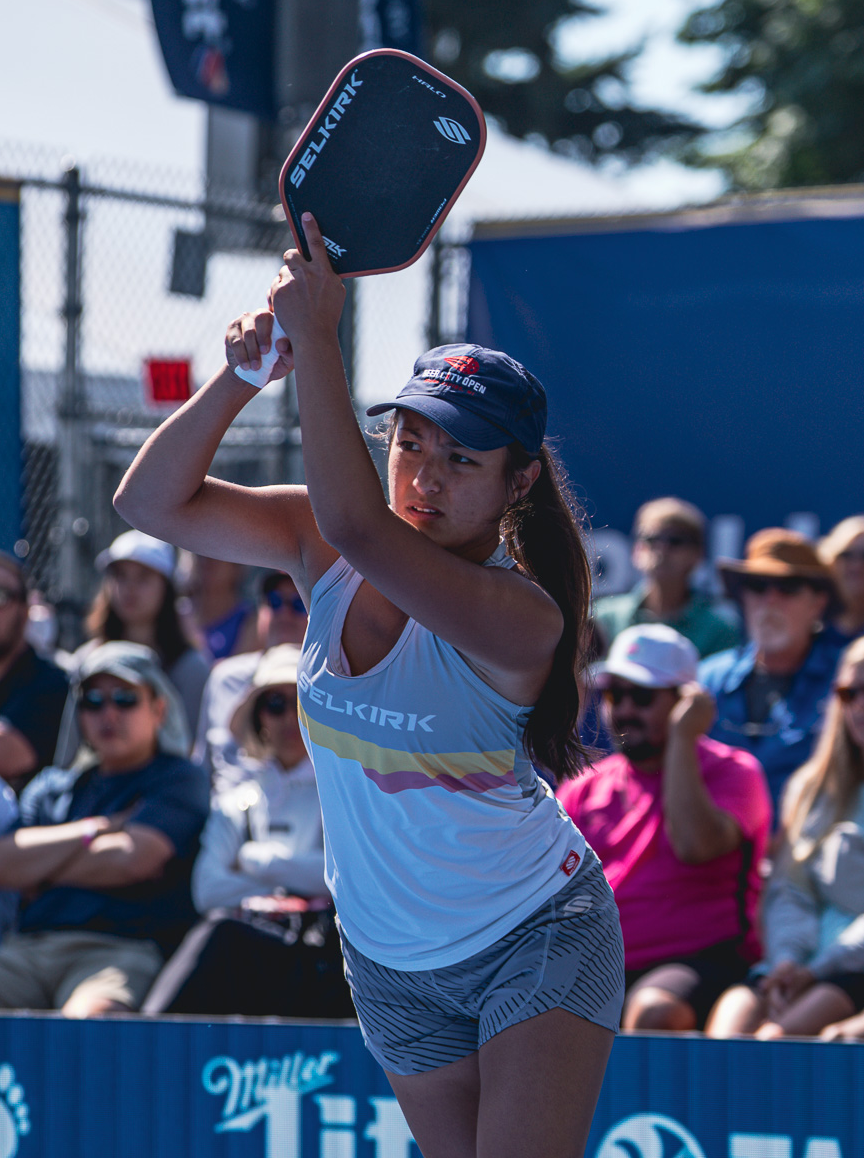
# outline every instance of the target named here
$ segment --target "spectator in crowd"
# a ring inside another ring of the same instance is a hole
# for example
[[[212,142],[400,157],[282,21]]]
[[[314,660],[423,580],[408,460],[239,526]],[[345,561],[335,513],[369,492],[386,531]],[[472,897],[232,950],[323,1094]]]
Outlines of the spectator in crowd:
[[[144,1012],[259,1016],[354,1017],[354,1011],[346,981],[332,905],[324,880],[323,828],[313,768],[305,752],[297,716],[297,668],[301,649],[288,643],[266,651],[258,664],[248,692],[233,714],[230,728],[247,756],[257,760],[255,777],[216,795],[193,872],[195,906],[208,917],[190,933],[158,979],[145,1004]]]
[[[209,661],[192,643],[177,611],[177,594],[173,579],[175,563],[174,548],[135,529],[122,534],[96,557],[96,567],[104,576],[85,623],[89,638],[68,660],[69,670],[74,673],[85,657],[101,644],[114,640],[129,640],[152,648],[158,654],[162,667],[181,698],[189,733],[193,734],[197,723],[203,691],[210,669]],[[55,762],[65,766],[78,749],[77,714],[74,701],[67,705]]]
[[[30,778],[52,759],[68,689],[68,680],[64,672],[54,663],[39,655],[27,641],[28,617],[28,596],[25,575],[20,562],[11,554],[0,552],[0,776],[19,792]]]
[[[636,625],[619,633],[596,677],[603,694],[608,729],[618,751],[599,762],[593,772],[558,789],[559,799],[601,860],[619,908],[624,942],[627,992],[622,1019],[622,1029],[682,1031],[699,1029],[717,997],[731,984],[742,979],[760,952],[755,922],[759,885],[757,866],[765,850],[771,820],[770,802],[762,771],[753,756],[705,737],[715,715],[712,698],[695,683],[698,655],[693,644],[667,625]]]
[[[745,748],[757,757],[765,770],[776,811],[782,790],[790,775],[809,759],[821,726],[824,708],[829,695],[840,651],[836,641],[825,637],[821,629],[835,591],[829,568],[820,561],[812,544],[800,533],[780,528],[769,528],[756,533],[747,543],[745,561],[725,560],[718,564],[728,592],[742,604],[748,640],[746,646],[709,657],[700,665],[699,680],[717,700],[717,718],[710,735],[716,740]]]
[[[705,1031],[715,1038],[751,1034],[764,1039],[815,1034],[864,1010],[864,717],[864,638],[852,643],[841,656],[835,688],[818,745],[811,759],[789,780],[783,795],[782,836],[761,911],[766,954],[744,985],[733,987],[720,998]],[[849,1027],[828,1033],[828,1037],[843,1036]]]
[[[187,584],[187,591],[197,627],[213,660],[255,650],[257,643],[254,605],[244,596],[243,591],[247,568],[241,564],[193,554]]]
[[[864,633],[864,515],[856,515],[845,519],[838,524],[819,543],[817,549],[820,560],[830,568],[837,592],[840,605],[836,615],[826,625],[825,634],[840,646],[844,646]]]
[[[23,900],[18,930],[0,944],[0,1007],[60,1010],[70,1018],[137,1008],[168,953],[174,950],[194,919],[190,888],[191,868],[209,806],[206,776],[184,757],[189,745],[182,708],[153,651],[138,644],[109,641],[84,659],[75,684],[83,746],[72,770],[45,768],[28,786],[21,799],[21,828],[0,839],[0,886],[22,890]]]
[[[192,759],[204,767],[216,789],[226,788],[246,778],[246,767],[229,727],[232,714],[239,700],[246,692],[264,650],[286,643],[301,644],[304,636],[307,620],[306,609],[293,581],[286,573],[274,570],[265,572],[260,580],[257,616],[257,636],[258,650],[228,657],[215,664],[205,687]]]
[[[597,601],[595,615],[598,626],[610,644],[624,628],[641,623],[666,623],[692,641],[702,657],[737,645],[740,641],[740,627],[734,610],[691,587],[693,573],[704,558],[706,522],[703,513],[692,504],[674,497],[664,497],[645,503],[637,513],[634,525],[633,565],[643,576],[638,585],[628,593],[608,596]]]

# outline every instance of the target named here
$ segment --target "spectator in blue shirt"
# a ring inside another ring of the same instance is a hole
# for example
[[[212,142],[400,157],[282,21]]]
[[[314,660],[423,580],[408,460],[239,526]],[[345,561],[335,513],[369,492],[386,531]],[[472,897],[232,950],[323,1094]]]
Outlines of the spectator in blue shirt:
[[[717,700],[717,720],[710,734],[716,740],[750,751],[760,762],[766,773],[776,814],[778,801],[789,775],[808,760],[818,735],[841,649],[837,641],[823,634],[822,625],[835,596],[830,570],[820,561],[812,544],[800,533],[780,528],[769,528],[756,533],[747,543],[745,560],[720,560],[719,568],[729,594],[741,603],[748,637],[744,647],[727,650],[702,661],[698,679]]]
[[[0,944],[0,1008],[60,1009],[66,1016],[79,1017],[137,1008],[167,955],[175,948],[195,918],[190,889],[191,868],[208,810],[209,786],[204,772],[184,757],[189,741],[180,701],[150,648],[117,640],[100,646],[83,661],[76,683],[79,723],[84,745],[72,769],[47,768],[30,783],[21,798],[21,827],[0,839],[0,886],[22,890],[23,900],[18,930]]]

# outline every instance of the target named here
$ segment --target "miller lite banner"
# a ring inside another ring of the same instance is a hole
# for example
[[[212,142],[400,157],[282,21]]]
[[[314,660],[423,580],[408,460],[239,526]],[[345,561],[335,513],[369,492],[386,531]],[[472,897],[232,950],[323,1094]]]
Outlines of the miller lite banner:
[[[155,26],[171,83],[178,94],[271,120],[275,118],[274,75],[274,0],[152,0]]]

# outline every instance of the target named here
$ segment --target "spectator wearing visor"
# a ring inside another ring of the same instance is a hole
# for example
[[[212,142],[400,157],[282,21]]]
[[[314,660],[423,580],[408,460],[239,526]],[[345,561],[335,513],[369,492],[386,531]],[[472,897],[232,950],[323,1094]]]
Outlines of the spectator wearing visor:
[[[761,950],[754,925],[759,887],[758,864],[765,851],[771,815],[767,788],[758,762],[747,753],[706,738],[714,716],[713,698],[696,683],[698,655],[693,644],[667,625],[632,626],[618,635],[595,677],[602,692],[605,723],[617,751],[599,762],[591,773],[558,789],[558,798],[600,858],[619,907],[624,943],[627,993],[621,1027],[632,1030],[687,1031],[701,1028],[714,1001],[725,988],[744,977]]]
[[[0,838],[0,887],[20,889],[23,899],[18,929],[0,944],[0,1007],[59,1010],[71,1018],[137,1009],[158,970],[194,921],[190,884],[191,868],[209,807],[206,776],[185,758],[189,740],[180,702],[151,648],[116,640],[96,648],[83,662],[74,687],[82,745],[72,769],[45,768],[27,787],[21,798],[21,824],[14,833]]]
[[[717,716],[710,734],[716,740],[746,749],[758,759],[766,773],[776,815],[782,791],[791,774],[810,758],[822,724],[840,653],[841,643],[821,630],[837,600],[831,570],[820,560],[813,545],[800,533],[782,528],[767,528],[753,535],[747,543],[745,560],[721,560],[718,566],[728,592],[742,606],[747,636],[746,645],[709,657],[700,665],[699,680],[717,700]]]
[[[643,578],[630,592],[603,597],[596,602],[595,619],[608,644],[625,628],[642,623],[665,623],[692,641],[702,657],[737,645],[741,638],[740,624],[733,608],[692,587],[694,573],[704,559],[706,520],[701,511],[691,503],[672,496],[646,502],[637,512],[633,530],[632,563]]]
[[[206,769],[216,792],[226,790],[249,776],[248,762],[244,760],[230,728],[232,715],[238,703],[249,690],[254,673],[267,649],[286,644],[301,645],[308,622],[306,608],[291,577],[282,571],[272,570],[264,572],[259,584],[256,623],[258,650],[224,658],[215,665],[205,687],[192,758]]]
[[[0,551],[0,776],[16,791],[20,791],[36,772],[52,760],[68,690],[68,678],[56,664],[37,654],[27,640],[28,618],[28,589],[21,562],[14,556]]]

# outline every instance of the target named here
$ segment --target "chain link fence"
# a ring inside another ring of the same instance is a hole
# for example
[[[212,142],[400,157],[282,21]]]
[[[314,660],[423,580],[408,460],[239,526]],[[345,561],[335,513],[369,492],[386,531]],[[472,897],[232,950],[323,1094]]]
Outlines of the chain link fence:
[[[193,389],[204,383],[221,365],[223,332],[230,318],[261,303],[292,236],[280,208],[213,193],[192,175],[138,169],[121,163],[95,161],[80,169],[59,154],[0,142],[0,177],[20,182],[21,258],[21,390],[23,462],[23,528],[16,550],[26,560],[35,586],[58,608],[66,641],[71,642],[97,583],[92,560],[126,526],[112,508],[112,493],[140,445],[171,409],[154,404],[148,393],[146,367],[151,359],[189,362]],[[351,282],[342,347],[359,405],[397,390],[408,377],[414,357],[427,344],[453,337],[453,292],[429,293],[432,276],[449,283],[449,249],[445,245],[400,274]],[[243,410],[219,448],[212,472],[248,486],[302,480],[295,399],[289,381],[269,385]]]

